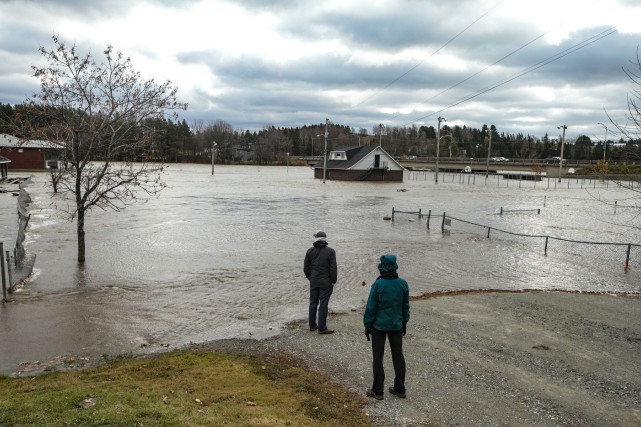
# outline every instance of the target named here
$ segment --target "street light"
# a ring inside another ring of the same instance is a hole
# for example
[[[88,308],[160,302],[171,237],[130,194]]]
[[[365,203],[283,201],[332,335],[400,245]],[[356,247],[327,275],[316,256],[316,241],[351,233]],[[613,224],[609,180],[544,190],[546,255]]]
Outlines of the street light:
[[[559,166],[559,177],[558,182],[561,182],[561,174],[562,172],[563,158],[564,142],[565,132],[567,128],[567,125],[562,125],[557,127],[557,129],[562,129],[563,133],[562,132],[561,147],[560,157]]]
[[[602,125],[605,129],[605,137],[603,147],[603,160],[605,164],[606,158],[607,140],[608,130],[607,126],[600,122],[599,122],[596,124]]]
[[[446,119],[442,117],[438,117],[437,138],[436,160],[435,175],[435,184],[438,184],[439,160],[440,144],[440,126],[442,121],[446,121]]]
[[[212,175],[214,175],[214,171],[215,155],[215,148],[217,145],[218,144],[214,141],[212,141]]]
[[[486,130],[489,136],[489,140],[487,153],[486,168],[486,179],[488,178],[489,174],[489,163],[491,151],[491,147],[492,137],[491,129],[489,126]]]
[[[325,183],[326,177],[327,156],[327,146],[328,130],[328,126],[329,120],[330,119],[326,118],[326,124],[324,136],[324,153],[323,174],[323,183]]]

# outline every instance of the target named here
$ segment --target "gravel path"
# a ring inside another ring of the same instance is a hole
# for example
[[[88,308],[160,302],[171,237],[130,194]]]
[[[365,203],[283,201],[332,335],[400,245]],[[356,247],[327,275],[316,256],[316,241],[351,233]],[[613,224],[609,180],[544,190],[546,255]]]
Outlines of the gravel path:
[[[408,368],[407,399],[400,399],[386,393],[384,401],[371,401],[365,409],[375,423],[382,426],[568,426],[641,426],[641,297],[545,292],[493,293],[450,295],[412,301],[410,321],[404,347]],[[235,351],[285,351],[307,361],[311,368],[327,373],[336,381],[361,394],[371,385],[371,349],[363,333],[361,312],[343,315],[331,314],[327,324],[337,332],[323,336],[307,331],[306,322],[293,323],[277,337],[261,341],[230,341],[211,343],[207,347]],[[385,360],[388,385],[392,383],[393,370],[388,349]]]

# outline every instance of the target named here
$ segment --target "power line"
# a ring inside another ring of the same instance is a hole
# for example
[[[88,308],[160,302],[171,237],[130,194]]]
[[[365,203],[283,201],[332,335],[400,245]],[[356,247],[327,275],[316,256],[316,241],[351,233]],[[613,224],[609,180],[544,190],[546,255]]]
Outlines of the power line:
[[[505,0],[501,0],[493,6],[457,34],[451,38],[444,44],[426,58],[419,62],[407,71],[380,89],[357,104],[352,106],[353,109],[363,104],[369,100],[394,84],[400,80],[422,64],[447,46],[455,40],[464,33],[475,24],[481,20],[493,10],[501,4]]]
[[[490,65],[473,74],[461,81],[453,85],[433,96],[425,100],[418,104],[413,108],[415,108],[424,104],[458,86],[468,81],[476,76],[480,74],[518,52],[522,50],[536,41],[550,33],[554,29],[550,29],[531,40],[518,48],[499,59]],[[592,6],[601,1],[602,0],[596,0],[590,5]]]
[[[532,40],[513,51],[491,64],[457,83],[438,93],[416,105],[415,108],[422,105],[439,96],[457,87],[473,78],[518,52],[546,35],[553,30],[549,30],[533,39]]]
[[[440,113],[477,97],[493,90],[542,67],[592,44],[612,34],[616,33],[616,27],[611,27],[575,45],[549,57],[544,60],[525,69],[520,72],[484,88],[475,93],[468,96],[441,109],[434,111],[429,114],[419,117],[405,124],[406,125],[416,122]]]

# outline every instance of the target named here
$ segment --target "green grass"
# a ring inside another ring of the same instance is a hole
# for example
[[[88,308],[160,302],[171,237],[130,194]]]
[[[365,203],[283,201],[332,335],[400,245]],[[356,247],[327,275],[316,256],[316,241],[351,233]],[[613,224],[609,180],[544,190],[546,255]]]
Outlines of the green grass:
[[[37,376],[16,378],[0,377],[0,425],[5,426],[126,426],[210,426],[214,425],[247,426],[371,426],[370,421],[362,410],[364,403],[363,398],[348,391],[286,356],[245,356],[211,352],[186,352],[178,351],[143,359],[120,359],[91,369],[41,374]]]

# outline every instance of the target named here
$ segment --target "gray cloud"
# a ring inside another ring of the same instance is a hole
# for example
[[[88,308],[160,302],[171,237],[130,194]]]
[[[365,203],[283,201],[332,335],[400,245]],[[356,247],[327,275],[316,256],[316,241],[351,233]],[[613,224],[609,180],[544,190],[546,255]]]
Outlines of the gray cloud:
[[[368,129],[381,122],[391,126],[434,124],[439,114],[472,127],[494,124],[502,131],[520,131],[539,135],[554,131],[561,120],[577,131],[607,120],[603,108],[623,116],[630,84],[622,70],[635,56],[640,34],[615,33],[533,71],[518,75],[609,28],[609,22],[577,30],[557,46],[547,43],[543,34],[547,29],[536,25],[535,17],[515,16],[499,20],[502,4],[489,11],[496,3],[481,5],[476,1],[444,2],[409,0],[331,9],[305,1],[264,2],[257,0],[234,1],[252,17],[268,17],[283,39],[296,40],[309,48],[294,53],[285,50],[270,55],[226,50],[234,41],[216,38],[207,28],[202,34],[210,43],[183,38],[179,30],[168,28],[179,45],[172,54],[179,65],[205,68],[210,77],[179,90],[191,107],[182,115],[188,122],[224,120],[241,129],[258,130],[265,125],[292,126],[320,123],[328,116],[333,122]],[[150,4],[180,12],[192,10],[200,1],[173,2],[169,0],[137,1],[0,1],[0,102],[18,103],[37,89],[37,81],[30,79],[30,65],[38,61],[37,47],[49,44],[52,33],[60,31],[61,19],[91,24],[126,16],[132,8]],[[171,47],[161,44],[136,45],[132,53],[127,46],[113,46],[138,62],[163,59]],[[89,34],[72,34],[68,42],[97,51],[112,40],[97,40]],[[255,32],[250,21],[234,24],[257,45],[265,34]],[[330,53],[316,52],[317,42],[334,40],[342,48]],[[619,0],[619,4],[637,8],[636,2]],[[22,19],[28,13],[43,19],[28,20]],[[211,26],[228,17],[216,15]],[[176,82],[181,72],[167,66],[179,75],[167,77]]]

